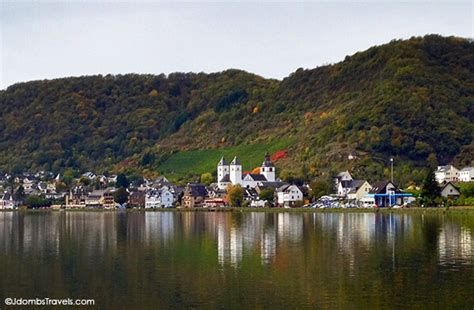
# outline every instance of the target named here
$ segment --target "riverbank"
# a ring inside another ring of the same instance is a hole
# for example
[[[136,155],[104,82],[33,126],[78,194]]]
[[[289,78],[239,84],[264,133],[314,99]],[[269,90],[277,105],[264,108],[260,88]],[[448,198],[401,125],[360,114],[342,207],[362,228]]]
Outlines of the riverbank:
[[[221,208],[171,208],[149,209],[97,209],[93,208],[73,209],[26,209],[22,208],[14,210],[0,210],[0,212],[255,212],[278,213],[444,213],[459,212],[474,213],[474,206],[458,206],[447,208],[402,208],[398,209],[390,208],[329,208],[322,209],[314,208],[233,208],[229,207]]]

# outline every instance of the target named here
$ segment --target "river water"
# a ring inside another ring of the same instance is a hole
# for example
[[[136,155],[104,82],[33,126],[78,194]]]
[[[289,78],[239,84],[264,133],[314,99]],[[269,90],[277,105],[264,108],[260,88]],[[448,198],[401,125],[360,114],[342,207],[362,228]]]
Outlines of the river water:
[[[474,213],[422,214],[416,213],[358,213],[178,212],[0,212],[0,309],[4,298],[92,298],[102,309],[233,308],[345,308],[437,308],[474,309]]]

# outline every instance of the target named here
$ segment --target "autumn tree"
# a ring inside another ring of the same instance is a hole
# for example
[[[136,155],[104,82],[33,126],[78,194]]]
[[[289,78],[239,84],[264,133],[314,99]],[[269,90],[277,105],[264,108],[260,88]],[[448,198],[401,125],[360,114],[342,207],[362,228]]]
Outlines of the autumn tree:
[[[227,198],[229,203],[231,207],[240,207],[243,205],[244,199],[244,192],[243,188],[239,185],[235,185],[229,185],[227,188]]]

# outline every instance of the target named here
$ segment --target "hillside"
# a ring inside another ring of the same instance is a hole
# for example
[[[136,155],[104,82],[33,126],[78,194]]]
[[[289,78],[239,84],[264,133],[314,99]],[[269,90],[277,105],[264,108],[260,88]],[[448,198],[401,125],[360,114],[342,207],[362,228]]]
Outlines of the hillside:
[[[236,154],[248,160],[248,169],[257,164],[265,151],[288,150],[288,156],[276,162],[283,176],[313,177],[327,174],[338,169],[349,168],[359,175],[374,179],[388,173],[386,169],[389,157],[394,155],[396,163],[396,176],[403,182],[420,179],[427,165],[455,161],[469,163],[473,160],[472,147],[474,131],[474,43],[468,40],[452,37],[431,36],[395,41],[357,53],[336,64],[309,70],[299,69],[282,81],[270,80],[239,70],[231,70],[211,74],[177,73],[168,75],[134,75],[78,77],[16,84],[0,92],[0,171],[51,170],[58,172],[70,167],[76,171],[139,171],[148,174],[166,173],[175,178],[189,178],[211,169],[219,156]],[[356,152],[358,160],[347,161],[347,155]]]

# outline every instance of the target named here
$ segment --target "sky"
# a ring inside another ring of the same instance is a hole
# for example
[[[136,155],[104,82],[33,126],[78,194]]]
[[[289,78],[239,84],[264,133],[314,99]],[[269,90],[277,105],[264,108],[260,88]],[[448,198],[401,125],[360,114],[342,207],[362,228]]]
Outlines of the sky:
[[[18,1],[0,0],[0,90],[18,82],[73,76],[100,74],[195,72],[215,72],[232,68],[245,70],[269,78],[282,79],[298,68],[311,68],[340,61],[346,56],[373,46],[387,43],[393,39],[402,39],[434,33],[449,36],[473,37],[473,1],[456,2],[434,1],[410,1],[396,2],[383,0],[362,2],[347,1],[299,2],[230,2],[226,1],[212,2],[96,1]]]

